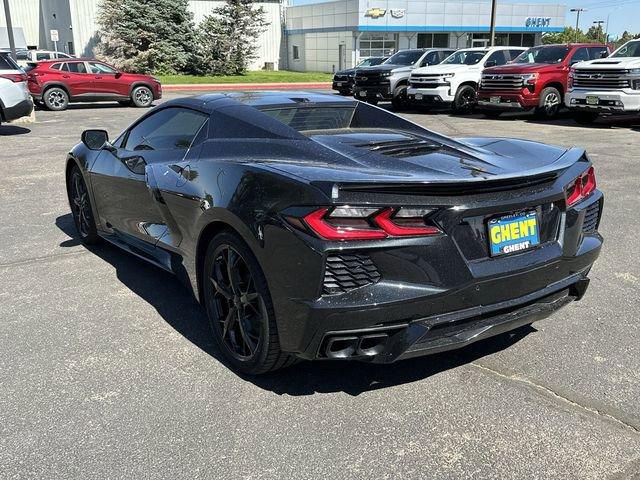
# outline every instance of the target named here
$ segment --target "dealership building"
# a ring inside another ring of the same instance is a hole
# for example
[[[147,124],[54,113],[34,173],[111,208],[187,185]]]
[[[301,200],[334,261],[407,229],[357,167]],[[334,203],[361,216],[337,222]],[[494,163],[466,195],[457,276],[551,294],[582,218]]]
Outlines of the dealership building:
[[[252,69],[266,68],[329,72],[354,65],[361,59],[371,56],[387,56],[400,49],[427,47],[453,47],[457,48],[488,45],[491,1],[457,0],[346,0],[300,5],[289,5],[278,0],[255,1],[256,7],[262,7],[269,25],[256,42],[256,57],[251,65]],[[96,40],[96,17],[100,0],[9,0],[12,10],[13,24],[22,47],[52,49],[57,45],[59,50],[78,55],[91,56]],[[566,5],[547,3],[534,4],[499,2],[496,20],[496,41],[498,45],[532,46],[540,43],[543,32],[556,32],[564,29]],[[189,7],[197,24],[223,2],[219,0],[189,0]],[[3,42],[4,13],[0,1],[0,49],[8,47]]]

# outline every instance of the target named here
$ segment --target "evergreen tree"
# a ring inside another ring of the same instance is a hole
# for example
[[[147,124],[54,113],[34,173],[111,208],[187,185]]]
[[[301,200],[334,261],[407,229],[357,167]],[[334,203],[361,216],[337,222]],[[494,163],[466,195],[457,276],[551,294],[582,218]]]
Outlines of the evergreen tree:
[[[113,64],[123,70],[144,73],[171,74],[191,71],[194,67],[195,39],[195,31],[192,14],[188,9],[188,0],[102,0],[99,6],[98,21],[98,42],[95,50],[96,56]]]
[[[214,75],[230,75],[245,74],[250,62],[256,57],[256,40],[268,24],[265,19],[265,12],[262,7],[254,8],[251,0],[226,0],[225,4],[215,9],[211,15],[207,16],[199,26],[198,32],[202,73]]]
[[[587,36],[581,29],[577,29],[577,36],[576,33],[576,29],[572,27],[565,27],[562,32],[554,32],[544,33],[542,36],[542,44],[560,44],[573,43],[577,42],[580,43],[592,41]]]

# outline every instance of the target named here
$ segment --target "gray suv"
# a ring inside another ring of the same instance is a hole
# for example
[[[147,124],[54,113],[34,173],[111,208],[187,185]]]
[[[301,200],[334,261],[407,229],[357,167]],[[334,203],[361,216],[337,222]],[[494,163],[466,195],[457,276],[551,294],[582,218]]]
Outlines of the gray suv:
[[[391,101],[394,109],[403,109],[407,104],[407,93],[408,81],[412,70],[421,67],[438,64],[456,50],[452,48],[429,48],[427,49],[417,49],[401,50],[390,57],[382,64],[374,67],[358,68],[355,74],[353,92],[356,99],[364,100],[372,104],[376,104],[380,101]]]

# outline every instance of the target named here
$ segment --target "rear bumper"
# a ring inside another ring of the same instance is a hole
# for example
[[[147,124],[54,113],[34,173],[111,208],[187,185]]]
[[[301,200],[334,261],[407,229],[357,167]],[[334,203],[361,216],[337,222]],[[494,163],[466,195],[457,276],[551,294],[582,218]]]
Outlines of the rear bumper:
[[[406,325],[340,332],[328,332],[322,340],[316,358],[323,359],[345,359],[364,360],[376,363],[389,363],[409,358],[439,353],[463,347],[484,339],[501,334],[546,318],[571,302],[582,298],[590,281],[580,273],[535,293],[516,299],[489,306],[481,306],[463,311],[421,319]]]
[[[4,121],[10,121],[18,119],[25,116],[29,116],[33,110],[33,103],[30,98],[22,101],[15,105],[10,107],[5,107],[2,111],[2,116]]]

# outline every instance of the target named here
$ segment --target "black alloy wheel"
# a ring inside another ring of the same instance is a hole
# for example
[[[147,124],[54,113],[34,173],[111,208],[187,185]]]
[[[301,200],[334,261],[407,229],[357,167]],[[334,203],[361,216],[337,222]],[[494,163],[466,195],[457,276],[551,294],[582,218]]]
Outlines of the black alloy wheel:
[[[453,103],[453,112],[456,114],[468,114],[472,113],[475,107],[476,103],[476,91],[474,87],[470,85],[463,85],[457,90]]]
[[[228,363],[243,373],[258,374],[283,367],[293,363],[294,359],[280,350],[273,309],[265,278],[255,258],[246,244],[236,234],[226,232],[214,237],[206,254],[203,286],[207,312],[212,328],[215,341]]]
[[[69,176],[67,188],[70,206],[75,226],[81,240],[85,244],[90,245],[98,243],[100,239],[97,233],[88,191],[84,179],[80,170],[77,166],[74,166]]]

